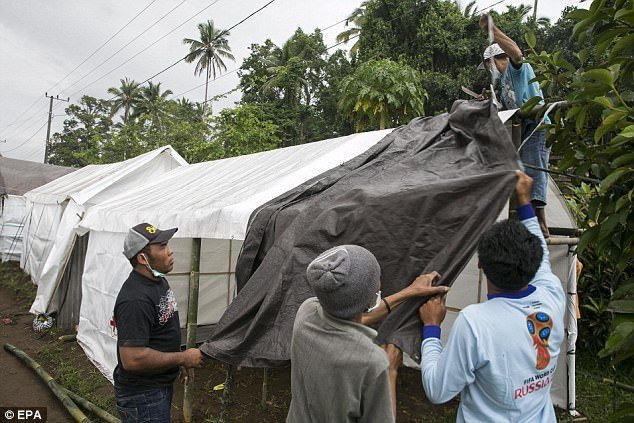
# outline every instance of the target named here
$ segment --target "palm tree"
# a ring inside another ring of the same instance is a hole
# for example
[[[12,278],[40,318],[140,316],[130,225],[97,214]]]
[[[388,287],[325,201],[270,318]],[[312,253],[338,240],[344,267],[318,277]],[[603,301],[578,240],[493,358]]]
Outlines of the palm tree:
[[[356,8],[346,20],[346,27],[350,25],[351,23],[355,25],[337,35],[336,40],[339,43],[347,43],[351,39],[356,38],[355,42],[349,51],[350,57],[355,57],[359,49],[359,38],[363,24],[365,23],[365,14],[368,1],[364,1],[358,8]]]
[[[205,102],[203,108],[204,112],[208,96],[208,83],[211,76],[215,79],[217,74],[227,69],[223,58],[229,59],[235,61],[234,57],[231,53],[231,49],[226,38],[230,35],[228,31],[216,29],[213,20],[208,20],[207,22],[198,24],[198,28],[200,35],[200,40],[185,38],[182,43],[190,45],[190,52],[185,58],[186,63],[191,63],[198,59],[194,72],[195,75],[201,75],[204,71],[206,72],[205,95]]]
[[[125,77],[125,79],[120,79],[121,87],[119,88],[112,87],[107,90],[108,93],[114,95],[115,97],[111,102],[111,117],[115,115],[118,111],[122,109],[124,110],[123,123],[127,123],[132,111],[139,105],[142,100],[142,91],[138,83]]]
[[[288,41],[281,49],[275,49],[269,56],[265,58],[266,71],[268,75],[267,81],[263,84],[262,88],[264,92],[270,92],[279,93],[287,104],[292,105],[296,105],[300,104],[303,97],[307,105],[310,104],[311,99],[310,86],[305,74],[307,70],[307,65],[304,59],[304,52],[294,52],[290,49]]]
[[[174,93],[168,89],[161,93],[160,82],[156,84],[149,82],[147,86],[141,88],[142,96],[142,102],[135,108],[134,116],[140,116],[145,114],[151,117],[153,122],[158,124],[162,131],[163,128],[162,120],[165,114],[165,104],[167,101],[167,97]]]

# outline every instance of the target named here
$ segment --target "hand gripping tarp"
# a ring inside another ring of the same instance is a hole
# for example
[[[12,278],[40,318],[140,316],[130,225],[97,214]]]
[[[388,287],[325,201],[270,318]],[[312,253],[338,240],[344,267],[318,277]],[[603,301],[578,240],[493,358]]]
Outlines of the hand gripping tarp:
[[[395,130],[372,148],[338,168],[328,171],[269,202],[253,212],[236,269],[238,295],[221,318],[208,341],[200,348],[208,355],[231,364],[253,367],[277,367],[289,364],[292,329],[297,308],[312,295],[305,276],[306,266],[320,253],[335,245],[358,244],[373,252],[381,265],[383,297],[403,289],[420,274],[436,270],[442,275],[441,283],[450,286],[472,255],[480,236],[497,218],[515,187],[517,156],[509,135],[491,103],[458,101],[450,114],[414,120],[409,124]],[[394,343],[416,360],[420,360],[420,324],[416,309],[426,299],[414,298],[397,307],[378,327],[377,344]]]

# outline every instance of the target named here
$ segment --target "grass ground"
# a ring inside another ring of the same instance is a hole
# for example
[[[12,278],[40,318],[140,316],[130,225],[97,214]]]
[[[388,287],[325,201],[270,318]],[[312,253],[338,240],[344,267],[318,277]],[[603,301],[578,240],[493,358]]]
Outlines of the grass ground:
[[[87,359],[81,348],[75,342],[63,343],[56,338],[63,333],[54,330],[36,338],[25,339],[24,343],[36,341],[37,347],[34,357],[61,384],[111,413],[116,415],[112,386]],[[586,421],[607,421],[612,410],[634,402],[634,393],[606,383],[603,378],[613,379],[628,386],[634,385],[634,367],[630,364],[613,369],[607,360],[599,360],[594,353],[580,349],[577,356],[577,409]],[[284,421],[290,400],[290,369],[273,369],[269,371],[268,392],[266,400],[262,406],[262,387],[263,371],[259,369],[241,369],[236,373],[231,408],[231,422],[271,422]],[[398,383],[398,422],[426,422],[437,423],[454,421],[458,402],[454,401],[441,406],[433,406],[425,399],[420,386],[419,373],[412,369],[403,368]],[[207,359],[202,369],[197,369],[194,408],[195,421],[216,422],[222,408],[222,391],[213,389],[224,381],[226,373],[226,365]],[[0,263],[0,285],[10,290],[15,297],[10,310],[15,315],[26,315],[36,291],[26,275],[13,263]],[[182,398],[182,390],[176,387],[174,403],[174,421],[180,421]],[[557,410],[560,422],[581,421],[562,410]],[[3,310],[2,318],[11,317]]]

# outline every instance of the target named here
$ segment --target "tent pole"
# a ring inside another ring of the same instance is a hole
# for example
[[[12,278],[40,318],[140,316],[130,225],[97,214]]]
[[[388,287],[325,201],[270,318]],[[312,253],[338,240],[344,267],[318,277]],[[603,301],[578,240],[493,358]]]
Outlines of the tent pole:
[[[227,279],[227,306],[229,306],[231,301],[231,273],[232,251],[232,242],[233,238],[229,238],[229,253],[228,258]]]
[[[196,338],[198,303],[199,287],[200,256],[201,248],[201,238],[193,238],[192,243],[191,268],[189,283],[188,312],[187,317],[187,333],[186,348],[194,348],[196,345]],[[189,369],[189,377],[188,382],[184,386],[183,409],[183,415],[185,423],[192,423],[192,417],[193,388],[194,372],[194,368]]]

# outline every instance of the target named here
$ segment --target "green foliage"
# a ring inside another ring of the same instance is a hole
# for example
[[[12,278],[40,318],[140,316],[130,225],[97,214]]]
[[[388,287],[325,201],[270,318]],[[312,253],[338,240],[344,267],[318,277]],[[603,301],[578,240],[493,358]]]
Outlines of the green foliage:
[[[114,125],[111,116],[112,105],[108,101],[88,96],[83,96],[79,105],[71,105],[65,109],[68,117],[64,122],[64,128],[61,134],[56,132],[52,139],[50,150],[50,163],[65,166],[82,167],[92,163],[99,163],[102,150],[102,145],[106,145],[112,142]]]
[[[588,191],[583,225],[586,230],[581,238],[579,247],[582,254],[592,249],[612,267],[619,296],[614,296],[608,308],[617,314],[616,324],[600,355],[614,357],[615,362],[624,361],[634,354],[634,325],[631,312],[634,247],[634,153],[634,77],[634,5],[632,0],[594,0],[588,10],[572,10],[567,18],[574,23],[573,34],[579,44],[585,46],[576,56],[579,66],[572,65],[561,52],[533,54],[530,59],[536,68],[540,84],[548,89],[556,89],[565,95],[570,108],[557,112],[548,130],[555,152],[563,157],[558,166],[584,176],[591,176],[601,180],[600,186]]]
[[[222,157],[230,157],[273,149],[279,147],[281,140],[278,135],[279,127],[271,121],[264,107],[250,104],[244,104],[231,109],[226,109],[213,119],[214,127],[213,143],[222,153]]]
[[[357,132],[369,126],[379,126],[383,129],[407,122],[414,117],[424,115],[424,103],[427,95],[421,83],[421,74],[407,65],[394,62],[388,59],[382,60],[371,60],[360,65],[353,74],[343,79],[340,86],[341,98],[339,104],[339,110],[353,122]]]
[[[351,72],[351,66],[343,53],[339,51],[328,57],[321,32],[317,30],[310,35],[298,29],[280,48],[268,39],[263,45],[254,44],[250,48],[252,53],[243,63],[239,72],[240,78],[240,87],[243,92],[242,104],[255,104],[264,106],[272,112],[269,118],[279,129],[283,147],[349,133],[350,129],[345,121],[337,114],[336,105],[338,98],[337,85],[341,78]]]

